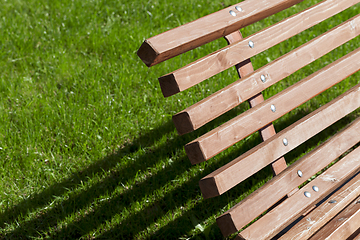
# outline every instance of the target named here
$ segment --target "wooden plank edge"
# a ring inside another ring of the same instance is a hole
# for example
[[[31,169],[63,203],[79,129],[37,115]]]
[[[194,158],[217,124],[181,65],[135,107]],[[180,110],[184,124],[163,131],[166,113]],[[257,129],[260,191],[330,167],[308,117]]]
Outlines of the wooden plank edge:
[[[358,147],[313,180],[302,188],[295,194],[291,197],[287,199],[277,207],[269,212],[239,233],[244,239],[270,239],[278,234],[283,229],[299,217],[302,213],[306,211],[308,207],[316,204],[344,183],[360,170],[360,148]],[[313,186],[317,186],[319,190],[314,192]],[[310,193],[310,197],[306,197],[305,192]]]
[[[163,76],[158,79],[161,89],[162,92],[164,97],[168,97],[173,95],[181,91],[180,87],[175,79],[174,75],[170,74],[169,75]]]
[[[325,0],[305,10],[267,28],[233,44],[229,45],[210,54],[195,61],[164,76],[170,75],[174,77],[177,85],[178,85],[181,91],[188,89],[213,76],[249,58],[274,46],[279,43],[288,39],[313,26],[320,22],[325,20],[350,7],[355,4],[360,2],[360,0],[350,0],[339,2],[336,0]],[[252,41],[255,45],[253,48],[249,47],[249,41]],[[284,31],[283,35],[278,33]],[[302,24],[297,23],[302,22]]]
[[[145,63],[147,67],[151,67],[152,65],[152,64],[159,55],[159,52],[150,44],[152,43],[147,40],[145,40],[140,47],[137,52],[138,57]]]
[[[200,46],[225,36],[237,30],[263,19],[303,1],[304,0],[285,0],[271,1],[267,0],[255,5],[252,1],[244,1],[226,8],[193,21],[162,33],[145,40],[139,49],[137,53],[141,60],[149,67],[153,66],[181,54],[196,48]],[[213,26],[209,32],[203,32],[204,23],[209,26]],[[230,9],[237,13],[238,16],[234,17],[229,14]],[[242,7],[243,12],[238,12],[235,7]],[[189,32],[196,32],[196,34],[189,36]],[[176,36],[180,36],[184,38],[179,40]],[[166,42],[162,40],[166,38]]]
[[[360,195],[360,174],[357,174],[356,176],[339,189],[333,194],[325,201],[313,211],[301,220],[287,232],[278,239],[283,240],[289,239],[296,240],[308,239],[315,233],[323,226],[340,212]]]
[[[360,26],[360,13],[354,17],[328,31],[286,54],[266,65],[258,69],[254,72],[242,78],[185,109],[181,113],[186,112],[190,118],[188,123],[194,131],[199,128],[247,100],[252,96],[257,94],[295,72],[303,67],[328,53],[334,49],[356,37],[360,34],[360,27],[356,28],[351,26]],[[202,111],[208,112],[200,120],[196,117]],[[296,61],[294,65],[294,58],[304,58],[308,60],[304,62]],[[279,68],[288,69],[285,73],[279,74]],[[265,83],[261,81],[261,74],[267,78]],[[178,129],[179,132],[184,132],[186,130]],[[181,127],[189,129],[186,125]],[[337,37],[339,33],[342,37]],[[319,44],[322,46],[320,49]]]
[[[194,147],[193,143],[197,142],[199,147],[198,151],[202,151],[202,156],[207,160],[215,156],[224,150],[230,147],[280,117],[329,88],[356,72],[360,69],[360,47],[350,53],[323,68],[289,87],[268,99],[264,102],[232,119],[189,143]],[[193,159],[196,155],[189,156],[190,161],[195,162],[203,161],[201,159]],[[290,96],[297,98],[297,101],[288,101]],[[318,88],[309,88],[312,84],[316,84]],[[276,111],[269,110],[272,106],[276,106]],[[303,94],[305,90],[308,94]],[[186,150],[188,145],[184,145]]]
[[[192,165],[197,164],[202,162],[205,161],[205,156],[203,155],[203,151],[201,148],[201,147],[198,142],[192,142],[194,143],[187,144],[185,148],[185,151]]]
[[[304,179],[308,179],[316,173],[325,167],[357,143],[360,139],[360,117],[345,127],[345,128],[301,158],[290,166],[283,172],[276,176],[254,192],[220,216],[216,220],[224,236],[227,236],[238,231],[249,223],[255,218],[260,215],[287,194],[290,196],[294,194],[298,191],[298,186],[302,183]],[[297,171],[301,169],[303,176],[299,178]],[[247,214],[243,213],[247,209],[252,209],[251,213]],[[328,158],[323,158],[322,155],[329,152]],[[210,185],[212,187],[216,186],[216,181]],[[213,188],[207,191],[215,191]],[[282,182],[286,182],[286,184],[281,184]],[[208,188],[209,186],[203,186]],[[340,142],[343,144],[338,144]],[[206,185],[207,183],[202,184]]]
[[[360,225],[360,205],[358,202],[360,199],[360,198],[354,201],[349,205],[333,219],[325,226],[309,239],[314,240],[321,240],[346,239],[358,230]]]
[[[201,179],[200,182],[208,178],[214,178],[217,182],[216,186],[220,194],[224,193],[261,169],[276,159],[290,151],[302,143],[348,114],[358,108],[360,104],[360,84],[358,84],[343,94],[304,117],[280,132],[268,140],[258,145],[247,152]],[[289,140],[289,144],[285,148],[282,141],[284,137]],[[320,123],[316,125],[312,124],[315,122]],[[312,128],[312,132],[308,130]]]
[[[177,129],[178,134],[181,135],[194,131],[194,127],[191,122],[189,114],[187,112],[183,111],[184,112],[180,112],[173,116],[172,119],[176,129]]]

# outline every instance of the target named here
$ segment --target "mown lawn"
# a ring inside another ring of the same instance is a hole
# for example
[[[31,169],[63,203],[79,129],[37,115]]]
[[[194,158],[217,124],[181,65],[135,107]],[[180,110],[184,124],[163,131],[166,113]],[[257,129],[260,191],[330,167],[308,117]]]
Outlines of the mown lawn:
[[[171,120],[172,115],[236,80],[238,76],[232,68],[180,94],[164,99],[161,93],[157,78],[225,45],[225,40],[221,39],[205,46],[148,69],[137,56],[136,52],[144,39],[234,4],[238,1],[184,0],[180,1],[158,0],[141,1],[85,0],[2,0],[0,4],[0,125],[0,239],[174,239],[222,239],[221,233],[215,222],[216,217],[249,194],[271,177],[271,169],[265,169],[222,196],[209,200],[203,200],[197,182],[218,167],[238,156],[261,141],[257,133],[249,137],[205,163],[195,166],[191,165],[183,149],[184,145],[209,130],[247,109],[247,104],[242,104],[219,119],[190,134],[178,136]],[[258,68],[342,22],[359,13],[359,4],[336,16],[276,46],[252,59],[254,67]],[[275,126],[278,131],[358,83],[359,73],[347,79],[275,122]],[[358,37],[263,92],[265,99],[360,46]],[[331,133],[344,126],[359,114],[355,112],[348,117],[288,154],[287,161],[292,162],[325,140]],[[316,0],[306,0],[296,6],[244,29],[243,34],[247,36],[320,1]]]

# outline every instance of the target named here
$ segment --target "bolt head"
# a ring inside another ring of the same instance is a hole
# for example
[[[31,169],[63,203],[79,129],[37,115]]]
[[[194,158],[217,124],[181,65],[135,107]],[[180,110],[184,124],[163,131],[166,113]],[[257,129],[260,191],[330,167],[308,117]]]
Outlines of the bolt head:
[[[235,9],[240,12],[244,11],[243,10],[240,6],[236,6]]]
[[[230,10],[229,12],[233,17],[234,15],[234,17],[238,15],[232,10]]]
[[[266,79],[265,75],[261,75],[260,78],[263,83],[267,82],[266,81]]]
[[[275,105],[271,105],[271,110],[272,112],[276,112],[276,108]]]
[[[254,48],[254,42],[250,40],[248,44],[250,48]]]
[[[316,186],[313,186],[312,189],[316,192],[320,191],[318,190],[320,189]]]
[[[288,145],[288,141],[285,137],[283,140],[284,147],[285,146],[287,146]]]
[[[310,198],[311,197],[311,193],[307,191],[305,191],[304,194],[307,198]]]
[[[338,202],[335,200],[331,200],[330,199],[329,203],[333,204]]]
[[[299,177],[302,177],[303,175],[302,171],[300,170],[298,170],[297,173]]]

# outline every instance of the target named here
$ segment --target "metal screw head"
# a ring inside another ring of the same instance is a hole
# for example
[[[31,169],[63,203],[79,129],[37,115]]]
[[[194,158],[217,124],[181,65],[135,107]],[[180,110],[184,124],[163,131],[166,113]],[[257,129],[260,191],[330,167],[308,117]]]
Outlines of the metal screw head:
[[[275,105],[271,105],[271,110],[272,112],[276,112],[276,108]]]
[[[302,171],[300,170],[298,170],[297,173],[299,177],[302,177],[303,175]]]
[[[244,11],[243,10],[240,6],[236,6],[235,9],[240,12]]]
[[[232,10],[230,10],[229,12],[233,17],[234,15],[234,17],[238,15]]]
[[[312,189],[316,192],[320,191],[318,190],[320,189],[316,186],[313,186]]]
[[[335,200],[331,200],[330,199],[329,203],[333,204],[338,202]]]
[[[249,43],[248,43],[250,48],[254,48],[254,42],[250,40]]]
[[[285,137],[283,140],[284,147],[285,146],[287,146],[288,145],[288,141]]]
[[[263,83],[267,82],[266,81],[266,79],[265,75],[261,75],[260,78]]]
[[[307,191],[306,192],[305,190],[304,195],[309,198],[311,197],[311,193]]]

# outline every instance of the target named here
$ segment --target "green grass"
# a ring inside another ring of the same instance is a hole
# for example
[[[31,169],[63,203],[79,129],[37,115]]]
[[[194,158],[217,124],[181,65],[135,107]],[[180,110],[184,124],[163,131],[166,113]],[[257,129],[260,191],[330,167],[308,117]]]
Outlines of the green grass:
[[[166,99],[162,97],[157,78],[225,45],[225,41],[221,39],[148,69],[135,54],[144,39],[236,3],[232,1],[207,1],[201,0],[167,1],[51,0],[5,0],[0,3],[0,177],[0,239],[134,239],[208,239],[223,238],[215,222],[216,217],[249,194],[271,177],[271,171],[266,168],[222,196],[209,200],[203,200],[198,185],[201,178],[259,143],[260,139],[257,133],[249,137],[205,163],[195,166],[191,165],[183,149],[185,144],[225,121],[246,110],[248,106],[243,104],[213,122],[191,134],[178,137],[170,116],[238,79],[232,68],[184,92]],[[350,9],[290,39],[253,58],[254,67],[258,68],[325,31],[330,26],[336,26],[359,12],[359,4]],[[356,74],[276,121],[275,126],[278,131],[357,84],[360,75]],[[267,98],[360,46],[358,37],[263,92]],[[288,154],[287,161],[292,162],[328,138],[329,134],[344,126],[357,116],[356,112]],[[306,0],[299,5],[244,29],[243,34],[247,36],[319,1]]]

